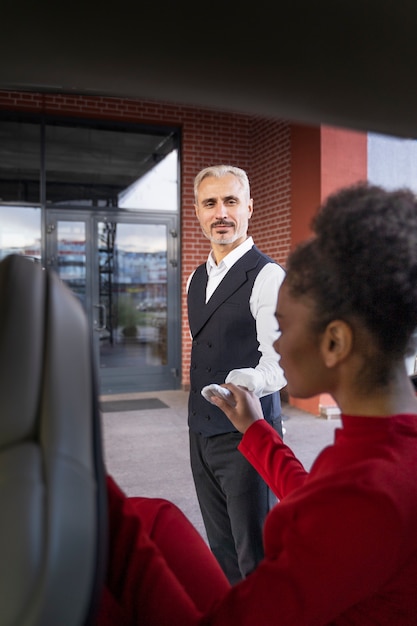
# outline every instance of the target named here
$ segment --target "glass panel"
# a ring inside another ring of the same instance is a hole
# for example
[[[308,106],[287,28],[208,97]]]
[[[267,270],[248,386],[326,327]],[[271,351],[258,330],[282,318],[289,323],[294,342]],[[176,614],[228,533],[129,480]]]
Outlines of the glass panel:
[[[8,202],[36,204],[40,204],[40,124],[12,121],[0,119],[0,202]]]
[[[122,195],[128,194],[129,200],[123,206],[133,209],[149,209],[148,203],[159,208],[177,210],[177,164],[175,164],[174,184],[164,185],[167,196],[161,196],[158,187],[153,184],[149,187],[146,175],[165,160],[165,156],[174,152],[175,162],[178,154],[175,148],[176,136],[171,130],[150,132],[134,132],[130,129],[117,129],[106,126],[90,127],[47,123],[45,132],[46,140],[45,154],[46,164],[46,201],[58,205],[74,206],[117,207]],[[172,177],[173,167],[170,159],[161,171],[164,177]],[[139,181],[143,181],[141,188],[146,188],[146,193],[132,194],[131,190],[135,188]],[[165,174],[168,165],[169,171]]]
[[[0,206],[0,259],[10,254],[18,254],[30,257],[36,260],[40,261],[41,257],[41,209],[30,207],[4,206]]]
[[[86,309],[86,229],[85,222],[81,221],[57,221],[57,259],[56,268],[59,276],[78,297]]]
[[[103,326],[100,330],[100,367],[152,366],[163,365],[167,363],[167,234],[165,225],[149,224],[130,224],[110,222],[99,222],[98,227],[99,269],[99,289]]]
[[[146,175],[136,181],[125,190],[119,194],[118,202],[120,208],[133,209],[140,207],[152,210],[163,210],[176,211],[178,207],[178,177],[177,173],[178,161],[178,154],[177,150],[173,150],[162,162],[157,165]]]

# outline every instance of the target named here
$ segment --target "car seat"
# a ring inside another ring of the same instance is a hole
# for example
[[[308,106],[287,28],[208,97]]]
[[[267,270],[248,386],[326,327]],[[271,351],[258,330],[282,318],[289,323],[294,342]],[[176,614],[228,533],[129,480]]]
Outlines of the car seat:
[[[93,622],[104,578],[107,538],[107,508],[99,410],[90,330],[80,302],[52,270],[43,270],[40,264],[18,255],[9,255],[0,262],[0,622],[2,626],[84,626]]]

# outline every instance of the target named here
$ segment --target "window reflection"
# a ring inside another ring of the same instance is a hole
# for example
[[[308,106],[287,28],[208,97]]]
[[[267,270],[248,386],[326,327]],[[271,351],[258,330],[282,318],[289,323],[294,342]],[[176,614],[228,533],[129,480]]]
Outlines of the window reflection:
[[[178,158],[177,150],[174,150],[150,171],[119,194],[118,204],[120,208],[131,209],[143,208],[153,210],[164,210],[177,211],[178,193],[177,168]]]
[[[84,222],[70,221],[63,221],[59,220],[57,224],[57,270],[60,277],[77,296],[83,305],[86,306],[86,235]]]
[[[111,127],[107,125],[83,126],[76,126],[74,122],[66,124],[59,122],[45,124],[45,143],[46,201],[55,205],[76,206],[93,206],[99,208],[117,207],[135,210],[156,208],[176,211],[178,207],[177,190],[177,164],[176,133],[170,130],[155,133],[147,132],[136,132],[132,129]],[[152,173],[155,169],[159,172],[157,178]]]
[[[0,259],[11,254],[17,254],[26,256],[41,261],[41,209],[37,207],[4,206],[0,205]]]
[[[157,365],[166,364],[167,357],[167,234],[165,225],[155,224],[133,224],[101,222],[98,229],[99,251],[100,306],[103,312],[100,327],[101,368],[126,364],[126,359],[137,364],[140,360],[149,365]]]

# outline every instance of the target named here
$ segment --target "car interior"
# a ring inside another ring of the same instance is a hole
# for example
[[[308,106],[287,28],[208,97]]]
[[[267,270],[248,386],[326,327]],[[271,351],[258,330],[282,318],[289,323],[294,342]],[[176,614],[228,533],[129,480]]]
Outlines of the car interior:
[[[209,107],[288,119],[312,125],[323,124],[413,138],[417,135],[417,91],[415,84],[417,3],[409,1],[352,0],[347,2],[292,0],[274,5],[260,2],[245,8],[232,5],[206,7],[201,15],[184,3],[149,3],[144,7],[130,3],[109,7],[93,2],[49,5],[22,0],[16,3],[9,2],[1,9],[4,27],[0,44],[0,89],[38,92],[146,99]],[[86,626],[93,622],[106,564],[106,512],[105,477],[96,381],[89,333],[81,305],[52,272],[25,258],[12,255],[0,262],[0,396],[1,400],[0,459],[0,619],[2,626]],[[417,390],[417,374],[410,377]]]

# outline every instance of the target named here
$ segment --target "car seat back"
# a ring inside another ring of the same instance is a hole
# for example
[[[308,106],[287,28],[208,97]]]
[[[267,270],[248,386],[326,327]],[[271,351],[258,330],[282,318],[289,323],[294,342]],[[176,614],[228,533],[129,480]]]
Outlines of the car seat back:
[[[92,621],[102,585],[107,543],[105,480],[99,411],[90,331],[81,304],[52,270],[43,270],[39,264],[17,255],[10,255],[0,262],[0,618],[2,626],[84,626]]]

